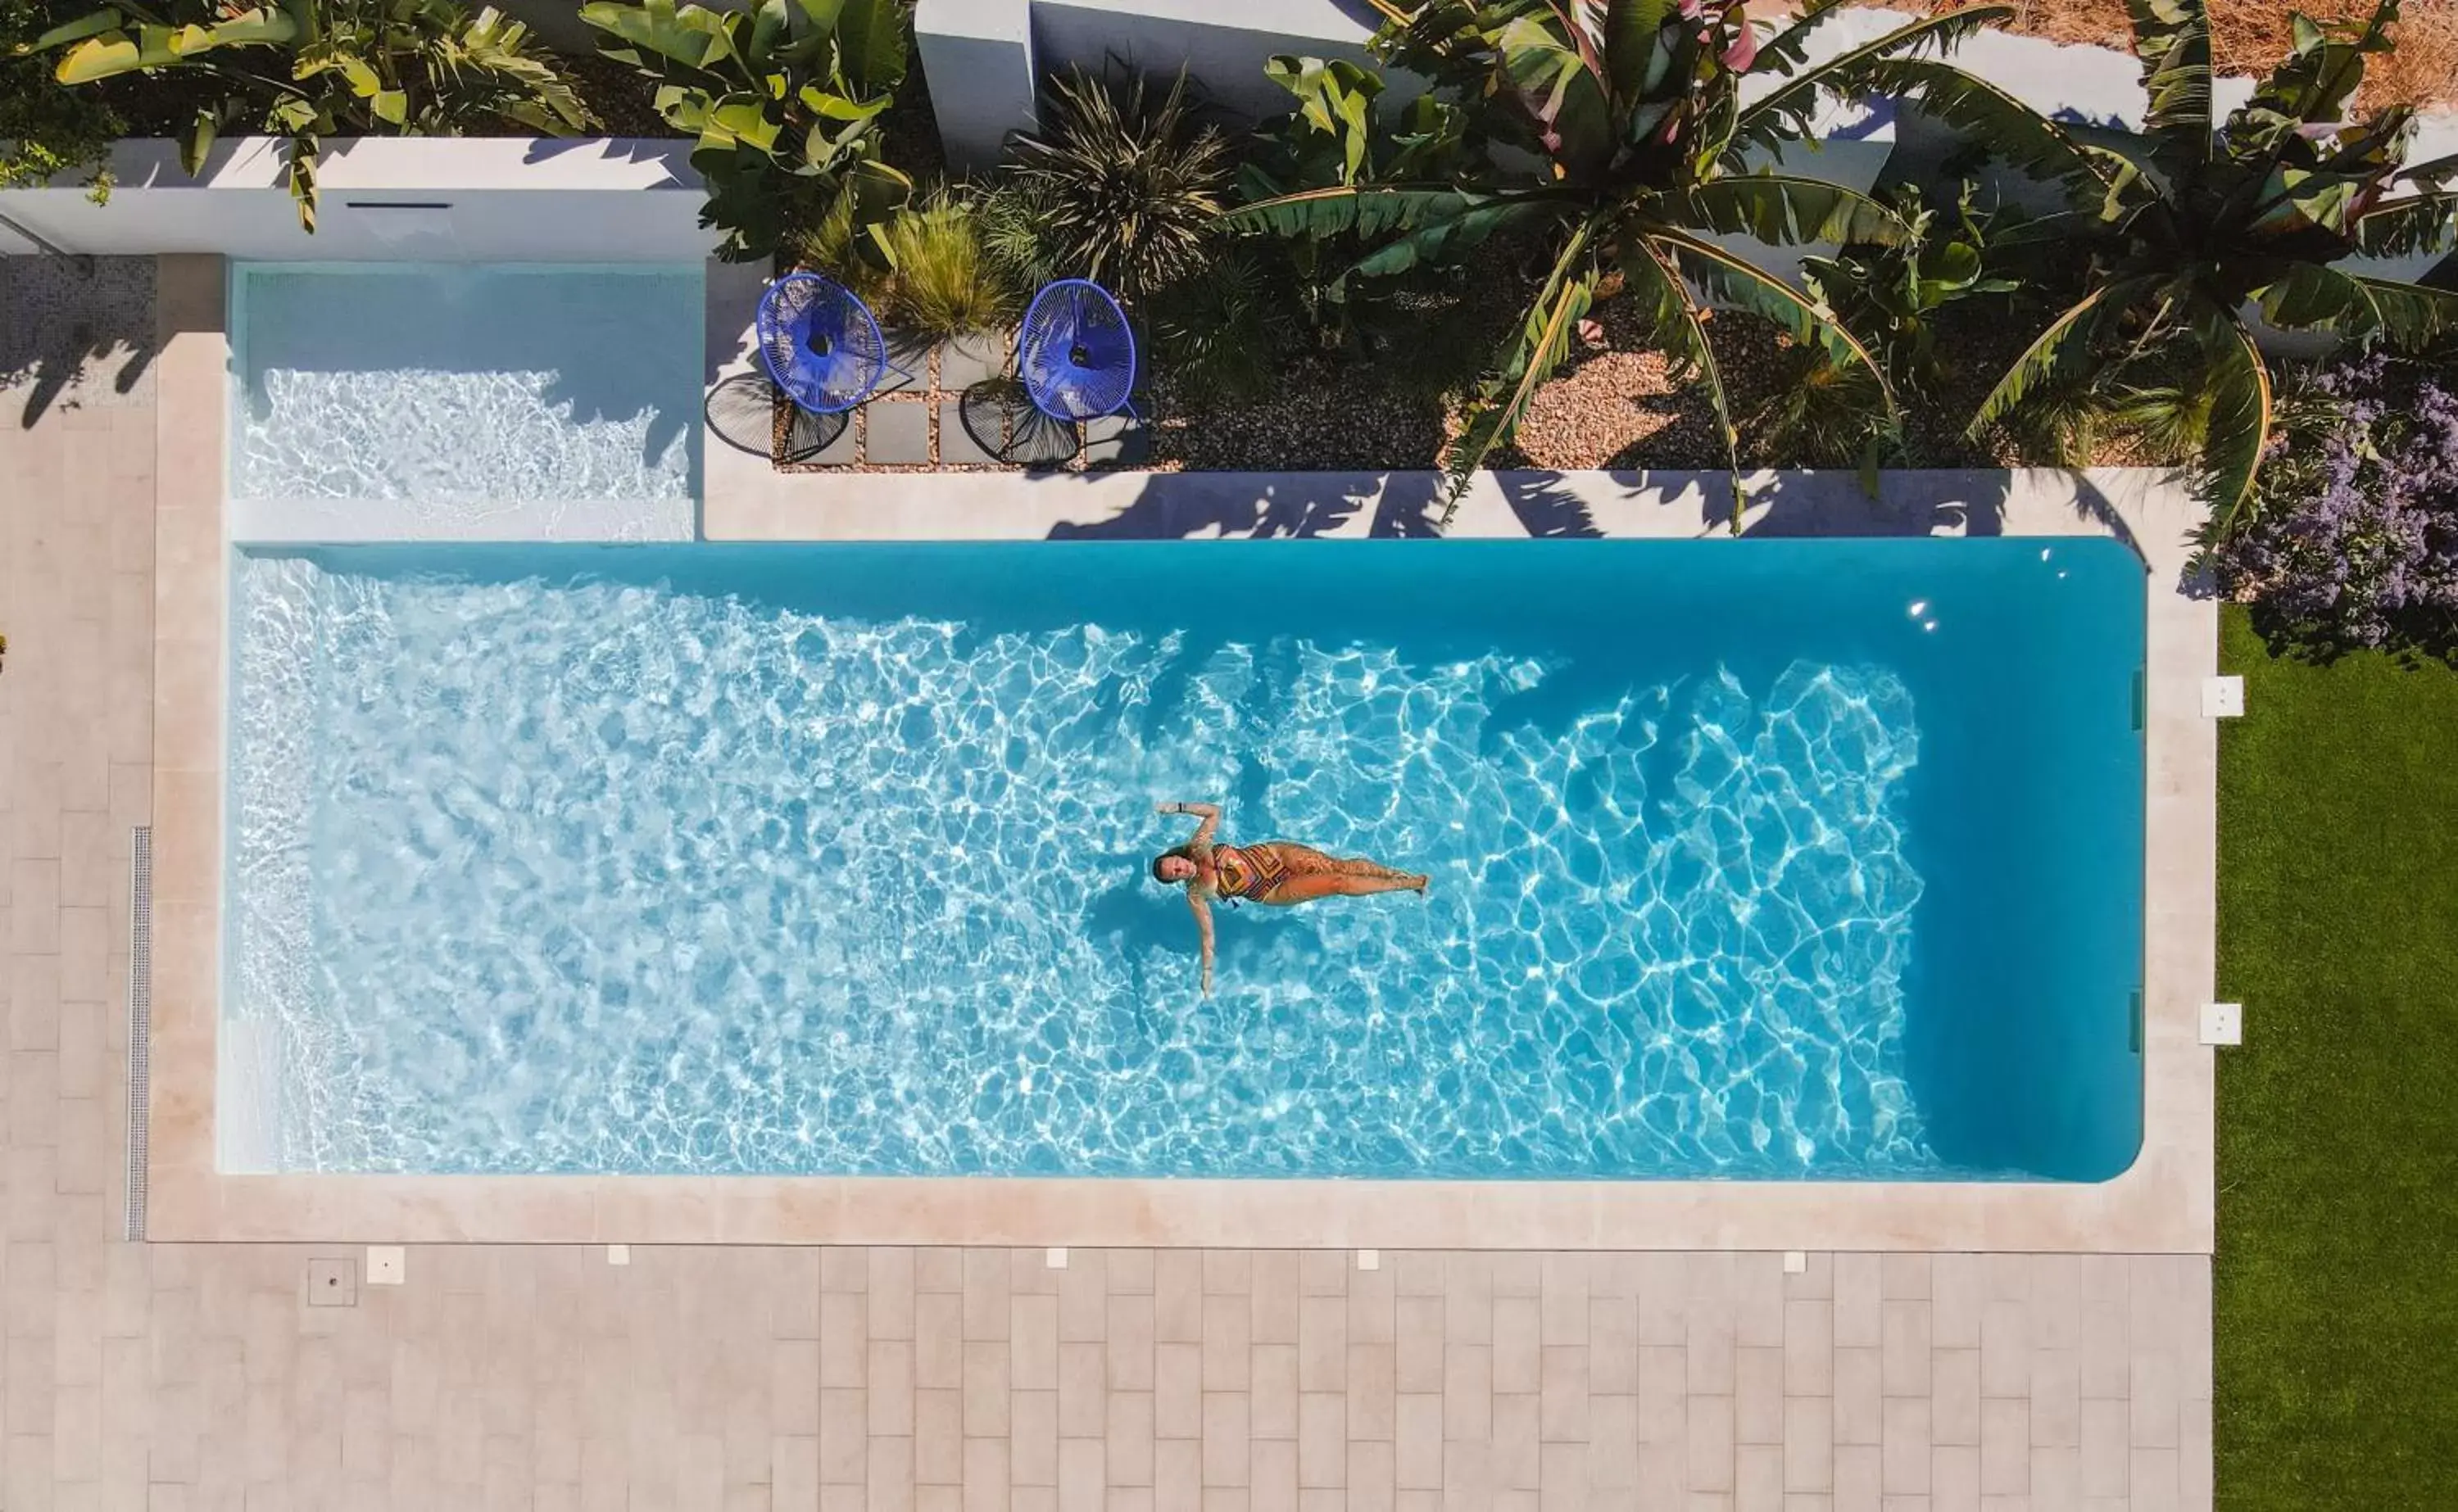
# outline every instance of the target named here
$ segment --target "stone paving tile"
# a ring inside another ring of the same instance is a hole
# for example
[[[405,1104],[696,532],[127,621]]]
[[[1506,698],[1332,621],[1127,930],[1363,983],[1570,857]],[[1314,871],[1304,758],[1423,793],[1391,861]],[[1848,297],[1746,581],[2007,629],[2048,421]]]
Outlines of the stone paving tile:
[[[148,1246],[118,1243],[128,828],[147,818],[154,419],[143,343],[116,337],[101,381],[29,358],[13,369],[0,445],[0,628],[12,642],[0,691],[0,1005],[5,1005],[6,1209],[0,1246],[0,1503],[16,1512],[277,1512],[370,1507],[948,1512],[1649,1507],[1839,1512],[2210,1507],[2209,1264],[2201,1257],[1808,1254],[1796,1274],[1772,1254],[1387,1253],[1365,1272],[1346,1253],[1072,1251],[1060,1271],[1039,1250],[641,1248],[616,1268],[597,1249],[413,1246],[406,1287],[357,1286],[348,1306],[307,1305],[310,1262],[357,1264],[350,1246]],[[70,331],[57,278],[0,262],[0,313],[45,300],[42,331]],[[107,261],[98,295],[150,298],[150,266]]]

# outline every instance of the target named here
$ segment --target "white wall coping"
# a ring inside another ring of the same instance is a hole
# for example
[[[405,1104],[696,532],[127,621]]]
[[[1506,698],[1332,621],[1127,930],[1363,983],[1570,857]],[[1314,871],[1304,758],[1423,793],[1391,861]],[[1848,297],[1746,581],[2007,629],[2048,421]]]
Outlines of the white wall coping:
[[[327,138],[318,158],[318,181],[323,192],[390,191],[700,190],[701,178],[688,164],[692,142],[686,138],[428,136]],[[281,190],[286,186],[286,139],[272,136],[221,137],[211,150],[200,173],[193,178],[181,167],[177,142],[165,138],[129,138],[115,144],[110,160],[116,189]]]

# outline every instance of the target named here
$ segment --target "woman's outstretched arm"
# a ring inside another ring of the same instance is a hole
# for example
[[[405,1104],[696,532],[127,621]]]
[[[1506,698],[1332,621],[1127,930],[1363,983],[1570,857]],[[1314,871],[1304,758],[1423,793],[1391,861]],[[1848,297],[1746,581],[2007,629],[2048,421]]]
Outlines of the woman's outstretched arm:
[[[1200,939],[1201,970],[1200,988],[1203,997],[1211,996],[1215,955],[1215,942],[1212,916],[1207,901],[1199,892],[1190,888],[1187,900],[1198,923]]]
[[[1217,805],[1198,802],[1177,802],[1159,805],[1159,812],[1190,815],[1199,818],[1199,825],[1188,843],[1207,844],[1213,839],[1220,816],[1220,811]]]

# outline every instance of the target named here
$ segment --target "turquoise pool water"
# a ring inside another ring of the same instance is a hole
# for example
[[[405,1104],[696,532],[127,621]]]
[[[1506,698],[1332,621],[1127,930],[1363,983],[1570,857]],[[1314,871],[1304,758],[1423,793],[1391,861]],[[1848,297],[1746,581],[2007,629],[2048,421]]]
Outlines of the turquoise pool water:
[[[2139,1139],[2142,572],[2107,541],[330,548],[237,556],[226,1061],[246,1070],[244,1166],[366,1171],[939,1172],[1468,1177],[2106,1178],[2129,1165]],[[1227,839],[1286,838],[1431,874],[1430,893],[1220,912],[1218,994],[1200,998],[1189,912],[1145,867],[1189,828],[1155,802],[1218,799]]]

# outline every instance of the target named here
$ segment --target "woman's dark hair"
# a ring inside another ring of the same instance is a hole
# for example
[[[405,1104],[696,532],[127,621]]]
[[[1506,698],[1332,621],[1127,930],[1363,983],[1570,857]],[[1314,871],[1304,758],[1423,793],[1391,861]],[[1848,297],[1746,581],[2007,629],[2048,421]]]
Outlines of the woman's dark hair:
[[[1163,852],[1153,860],[1152,869],[1154,880],[1167,884],[1172,880],[1162,875],[1161,867],[1166,860],[1173,858],[1184,858],[1192,862],[1194,859],[1194,847],[1190,844],[1182,844]]]

